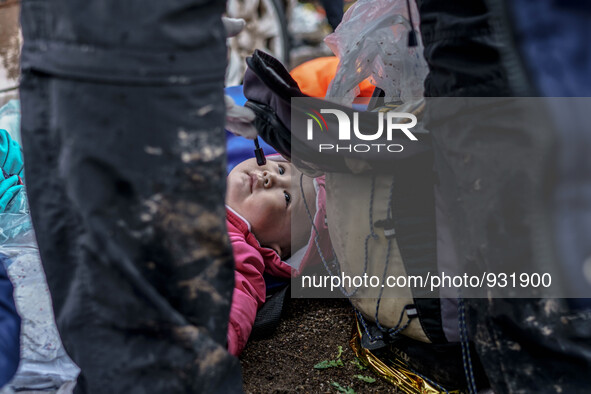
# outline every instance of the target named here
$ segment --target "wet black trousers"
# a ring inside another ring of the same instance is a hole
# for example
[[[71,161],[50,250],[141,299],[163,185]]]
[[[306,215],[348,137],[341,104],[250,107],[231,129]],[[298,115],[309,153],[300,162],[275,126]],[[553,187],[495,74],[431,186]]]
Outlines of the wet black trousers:
[[[479,105],[483,101],[465,99],[463,108],[452,116],[445,105],[429,107],[426,116],[433,140],[438,187],[450,218],[451,228],[461,267],[473,267],[485,272],[549,272],[553,269],[567,270],[557,252],[556,234],[559,229],[551,219],[555,208],[551,199],[557,184],[553,177],[558,173],[556,149],[561,137],[549,127],[521,127],[515,120],[527,113],[519,104],[488,106]],[[574,310],[565,298],[498,298],[465,298],[468,329],[495,393],[585,393],[591,386],[591,310]],[[432,97],[530,97],[538,94],[531,84],[513,35],[513,20],[506,10],[509,0],[459,0],[452,2],[424,0],[420,2],[422,37],[430,72],[425,82],[425,95]],[[537,118],[536,122],[550,124],[550,120]],[[445,99],[428,102],[445,104]]]
[[[239,361],[225,352],[227,325],[233,287],[233,258],[225,227],[225,151],[223,81],[226,60],[225,35],[220,18],[226,2],[188,1],[161,2],[148,0],[136,1],[22,1],[23,48],[21,93],[23,138],[31,213],[52,298],[57,324],[66,350],[82,371],[75,391],[79,393],[138,393],[241,392]]]

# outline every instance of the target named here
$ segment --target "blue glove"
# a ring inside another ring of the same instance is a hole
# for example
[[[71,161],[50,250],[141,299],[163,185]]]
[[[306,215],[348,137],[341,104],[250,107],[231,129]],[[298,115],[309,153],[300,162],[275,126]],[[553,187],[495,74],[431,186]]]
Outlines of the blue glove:
[[[10,135],[5,129],[0,129],[0,167],[10,175],[17,175],[22,176],[23,168],[23,157],[20,145],[10,137]]]
[[[21,206],[18,203],[17,199],[21,199],[24,198],[24,193],[19,193],[24,186],[19,182],[19,177],[16,175],[14,175],[0,181],[0,213],[10,212],[13,206],[17,207]]]

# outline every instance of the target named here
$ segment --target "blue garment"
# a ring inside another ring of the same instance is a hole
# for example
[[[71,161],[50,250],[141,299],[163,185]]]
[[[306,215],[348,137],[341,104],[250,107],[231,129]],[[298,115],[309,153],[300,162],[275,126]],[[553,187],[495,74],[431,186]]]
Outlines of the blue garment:
[[[591,145],[591,134],[579,125],[587,124],[589,100],[584,98],[591,97],[591,52],[588,41],[591,34],[591,4],[585,1],[547,0],[534,1],[516,0],[510,2],[513,13],[515,36],[525,66],[529,73],[531,81],[539,94],[548,97],[572,97],[559,101],[554,99],[549,107],[557,127],[557,180],[553,192],[553,214],[556,227],[556,239],[558,250],[569,284],[580,294],[589,294],[591,287],[583,273],[585,260],[591,259],[591,243],[587,241],[591,230],[591,161],[588,156]],[[574,307],[584,309],[591,307],[591,299],[570,300]]]
[[[5,255],[0,254],[0,387],[4,386],[14,375],[18,367],[20,355],[20,318],[16,310],[13,295],[13,287],[7,275],[4,267],[4,263],[7,258]]]
[[[585,1],[545,0],[540,0],[533,2],[529,0],[515,0],[508,3],[511,7],[516,41],[532,83],[540,96],[551,97],[591,97],[591,53],[588,40],[591,35],[591,4]]]

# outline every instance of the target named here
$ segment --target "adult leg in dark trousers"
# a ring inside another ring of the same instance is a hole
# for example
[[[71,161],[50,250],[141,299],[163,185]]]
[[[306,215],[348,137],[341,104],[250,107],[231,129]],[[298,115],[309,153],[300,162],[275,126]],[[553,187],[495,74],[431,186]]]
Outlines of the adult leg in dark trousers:
[[[582,44],[583,26],[589,26],[582,18],[565,18],[564,13],[552,8],[563,8],[562,2],[536,1],[535,7],[524,1],[487,0],[487,1],[462,0],[456,2],[422,0],[421,11],[421,35],[425,44],[425,57],[431,70],[425,82],[425,96],[449,98],[428,100],[429,128],[433,137],[438,188],[447,207],[459,262],[463,268],[477,269],[481,272],[552,272],[553,286],[566,278],[574,263],[582,264],[585,253],[589,253],[588,167],[582,166],[589,142],[578,122],[584,107],[559,108],[571,117],[572,124],[562,123],[559,131],[547,126],[552,123],[538,99],[532,112],[531,99],[507,99],[513,97],[551,96],[586,94],[582,91],[548,90],[535,83],[536,76],[545,77],[555,87],[589,86],[583,82],[588,75],[588,46]],[[495,393],[537,392],[586,392],[591,384],[591,311],[583,304],[579,311],[571,306],[572,300],[532,292],[526,295],[533,298],[509,298],[511,292],[489,292],[497,297],[466,298],[466,324]],[[518,47],[515,33],[521,31],[523,49]],[[585,16],[582,2],[579,9],[569,14]],[[510,13],[511,7],[521,8],[522,15]],[[569,242],[569,256],[559,247]],[[454,102],[452,97],[477,97]],[[572,288],[576,282],[571,278],[564,284]],[[564,8],[579,8],[576,1]],[[503,98],[484,102],[483,97]],[[532,64],[522,63],[538,57]]]
[[[241,392],[239,361],[225,351],[227,324],[233,287],[233,263],[230,243],[224,228],[225,154],[223,82],[226,60],[225,33],[221,20],[226,1],[187,0],[168,2],[145,0],[135,2],[54,0],[22,2],[23,49],[21,94],[23,142],[27,165],[27,182],[33,220],[52,298],[58,327],[67,351],[82,371],[75,391],[79,393],[140,393]]]
[[[340,23],[343,17],[344,13],[344,0],[321,0],[321,4],[325,10],[327,19],[334,32]]]

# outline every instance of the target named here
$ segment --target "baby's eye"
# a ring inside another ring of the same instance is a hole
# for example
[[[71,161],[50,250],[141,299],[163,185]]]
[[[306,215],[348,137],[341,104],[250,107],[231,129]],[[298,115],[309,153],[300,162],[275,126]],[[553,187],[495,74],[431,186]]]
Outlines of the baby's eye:
[[[287,192],[284,191],[284,194],[286,203],[286,207],[289,206],[289,205],[291,201],[291,195]]]
[[[285,168],[283,166],[279,165],[278,168],[279,166],[279,174],[282,175],[285,173]]]

